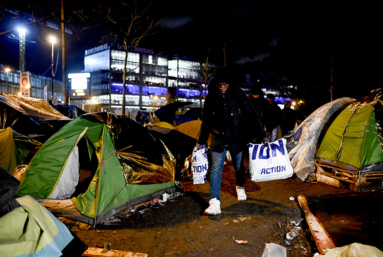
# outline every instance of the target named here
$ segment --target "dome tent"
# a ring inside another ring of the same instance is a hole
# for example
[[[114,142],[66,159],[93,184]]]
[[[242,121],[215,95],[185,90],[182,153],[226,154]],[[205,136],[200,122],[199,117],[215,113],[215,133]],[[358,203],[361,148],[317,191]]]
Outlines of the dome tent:
[[[289,157],[295,173],[300,180],[304,181],[308,178],[310,174],[314,174],[316,170],[316,158],[317,148],[321,141],[322,135],[324,135],[327,130],[327,125],[329,126],[338,114],[348,105],[356,101],[356,99],[347,97],[343,97],[330,102],[322,106],[315,111],[301,123],[289,141],[287,145],[289,152]]]
[[[381,99],[383,91],[380,89],[367,96],[360,99],[356,102],[351,104],[340,113],[329,128],[322,142],[317,155],[317,163],[347,171],[353,174],[354,180],[358,177],[367,175],[368,173],[383,172],[383,166],[382,129],[380,125],[383,120],[383,107]]]
[[[28,166],[22,179],[17,194],[19,196],[30,195],[36,199],[49,198],[66,195],[71,191],[74,195],[72,201],[76,209],[83,215],[87,216],[92,223],[96,224],[120,210],[128,206],[130,201],[165,190],[169,190],[175,186],[174,175],[174,158],[164,145],[159,141],[154,139],[142,125],[128,118],[108,113],[94,113],[79,117],[70,122],[50,138],[39,150],[35,155]],[[89,183],[84,182],[85,186],[82,191],[78,191],[83,170],[90,170],[89,177]],[[80,179],[75,175],[80,165]],[[74,184],[65,182],[71,177]],[[70,174],[66,174],[67,170]]]

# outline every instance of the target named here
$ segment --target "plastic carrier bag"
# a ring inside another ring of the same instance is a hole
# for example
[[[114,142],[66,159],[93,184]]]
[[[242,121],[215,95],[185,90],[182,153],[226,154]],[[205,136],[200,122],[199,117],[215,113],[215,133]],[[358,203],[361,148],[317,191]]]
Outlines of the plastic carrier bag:
[[[192,163],[191,167],[193,175],[193,184],[204,184],[206,181],[206,176],[208,168],[208,161],[207,150],[206,146],[200,146],[200,149],[198,149],[194,148],[192,155]]]
[[[283,138],[265,145],[261,144],[249,144],[249,167],[250,177],[252,181],[257,182],[285,179],[293,175],[293,169],[291,165],[286,147],[286,139]]]

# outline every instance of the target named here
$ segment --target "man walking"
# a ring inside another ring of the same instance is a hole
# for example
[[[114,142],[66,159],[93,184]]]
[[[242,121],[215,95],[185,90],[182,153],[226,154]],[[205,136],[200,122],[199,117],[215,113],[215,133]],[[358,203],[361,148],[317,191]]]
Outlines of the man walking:
[[[212,160],[210,182],[210,196],[209,207],[205,210],[205,214],[212,215],[221,214],[220,201],[221,177],[227,150],[231,155],[236,177],[236,183],[237,199],[241,201],[247,199],[244,186],[245,180],[245,170],[240,168],[242,157],[242,150],[251,139],[252,134],[257,137],[258,141],[268,142],[265,132],[262,128],[255,110],[242,90],[237,86],[237,82],[233,71],[227,68],[221,68],[216,72],[216,76],[210,81],[208,88],[209,93],[205,102],[200,135],[196,146],[198,149],[201,145],[205,145],[210,133],[212,134],[210,149],[212,154]]]

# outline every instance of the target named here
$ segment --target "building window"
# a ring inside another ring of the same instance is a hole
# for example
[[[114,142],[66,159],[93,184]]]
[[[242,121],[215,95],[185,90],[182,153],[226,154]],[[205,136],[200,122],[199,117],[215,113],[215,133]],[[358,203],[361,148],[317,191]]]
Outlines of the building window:
[[[125,52],[123,51],[112,50],[111,53],[111,69],[114,70],[123,71],[124,66]],[[139,73],[139,60],[140,58],[138,53],[128,52],[127,67],[127,71],[133,72],[135,73]]]
[[[144,82],[145,83],[149,83],[155,85],[162,85],[162,86],[166,85],[166,77],[158,77],[150,76],[146,76],[143,78]]]

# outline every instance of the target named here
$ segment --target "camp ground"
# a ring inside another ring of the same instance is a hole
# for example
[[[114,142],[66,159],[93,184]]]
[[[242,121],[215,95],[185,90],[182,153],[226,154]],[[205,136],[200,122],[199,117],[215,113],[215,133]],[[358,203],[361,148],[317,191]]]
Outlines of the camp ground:
[[[108,113],[95,113],[81,116],[70,122],[47,140],[35,155],[29,164],[21,181],[17,196],[29,195],[36,199],[72,199],[73,207],[66,206],[68,218],[75,219],[95,225],[127,206],[151,199],[166,192],[174,192],[175,188],[175,159],[165,145],[160,140],[155,140],[145,128],[136,122],[127,118]],[[50,209],[53,213],[58,212],[66,212],[58,206],[58,210]]]
[[[340,142],[349,149],[351,144],[346,142],[346,138],[353,138],[359,127],[366,123],[361,141],[367,142],[379,153],[374,127],[379,127],[379,101],[374,98],[377,94],[366,101],[346,97],[337,99],[319,108],[300,125],[289,139],[289,155],[296,174],[290,179],[256,183],[246,179],[247,202],[240,202],[236,200],[234,171],[230,165],[225,165],[222,175],[222,215],[216,218],[200,215],[207,206],[209,183],[194,185],[192,181],[177,177],[176,165],[182,166],[185,158],[195,146],[201,124],[199,120],[184,123],[178,126],[162,121],[145,127],[129,118],[105,112],[86,114],[69,121],[45,142],[26,165],[16,195],[24,205],[24,211],[34,198],[67,226],[88,248],[83,256],[95,256],[116,251],[147,254],[151,256],[164,256],[176,253],[186,256],[210,256],[213,251],[221,256],[237,252],[247,256],[256,253],[260,256],[267,243],[272,242],[287,250],[290,256],[313,256],[317,251],[321,254],[343,247],[372,250],[380,254],[379,232],[383,224],[374,206],[382,201],[381,193],[357,194],[344,184],[355,185],[360,177],[366,177],[366,181],[378,181],[362,174],[372,174],[377,177],[378,170],[365,170],[365,167],[379,167],[380,159],[371,164],[363,153],[370,148],[363,147],[359,163],[338,166],[344,162],[344,148],[333,154],[340,159],[321,155],[321,149],[326,141],[339,143],[332,148],[340,148]],[[333,132],[334,136],[329,136],[333,126],[352,124],[353,117],[363,121],[351,128]],[[339,172],[350,168],[357,177],[346,182],[342,181]],[[285,238],[296,225],[302,228],[294,239]],[[349,116],[338,123],[344,112]],[[184,187],[176,189],[177,179]],[[337,180],[340,184],[334,188],[335,183],[329,179]],[[218,245],[210,244],[212,237]]]

